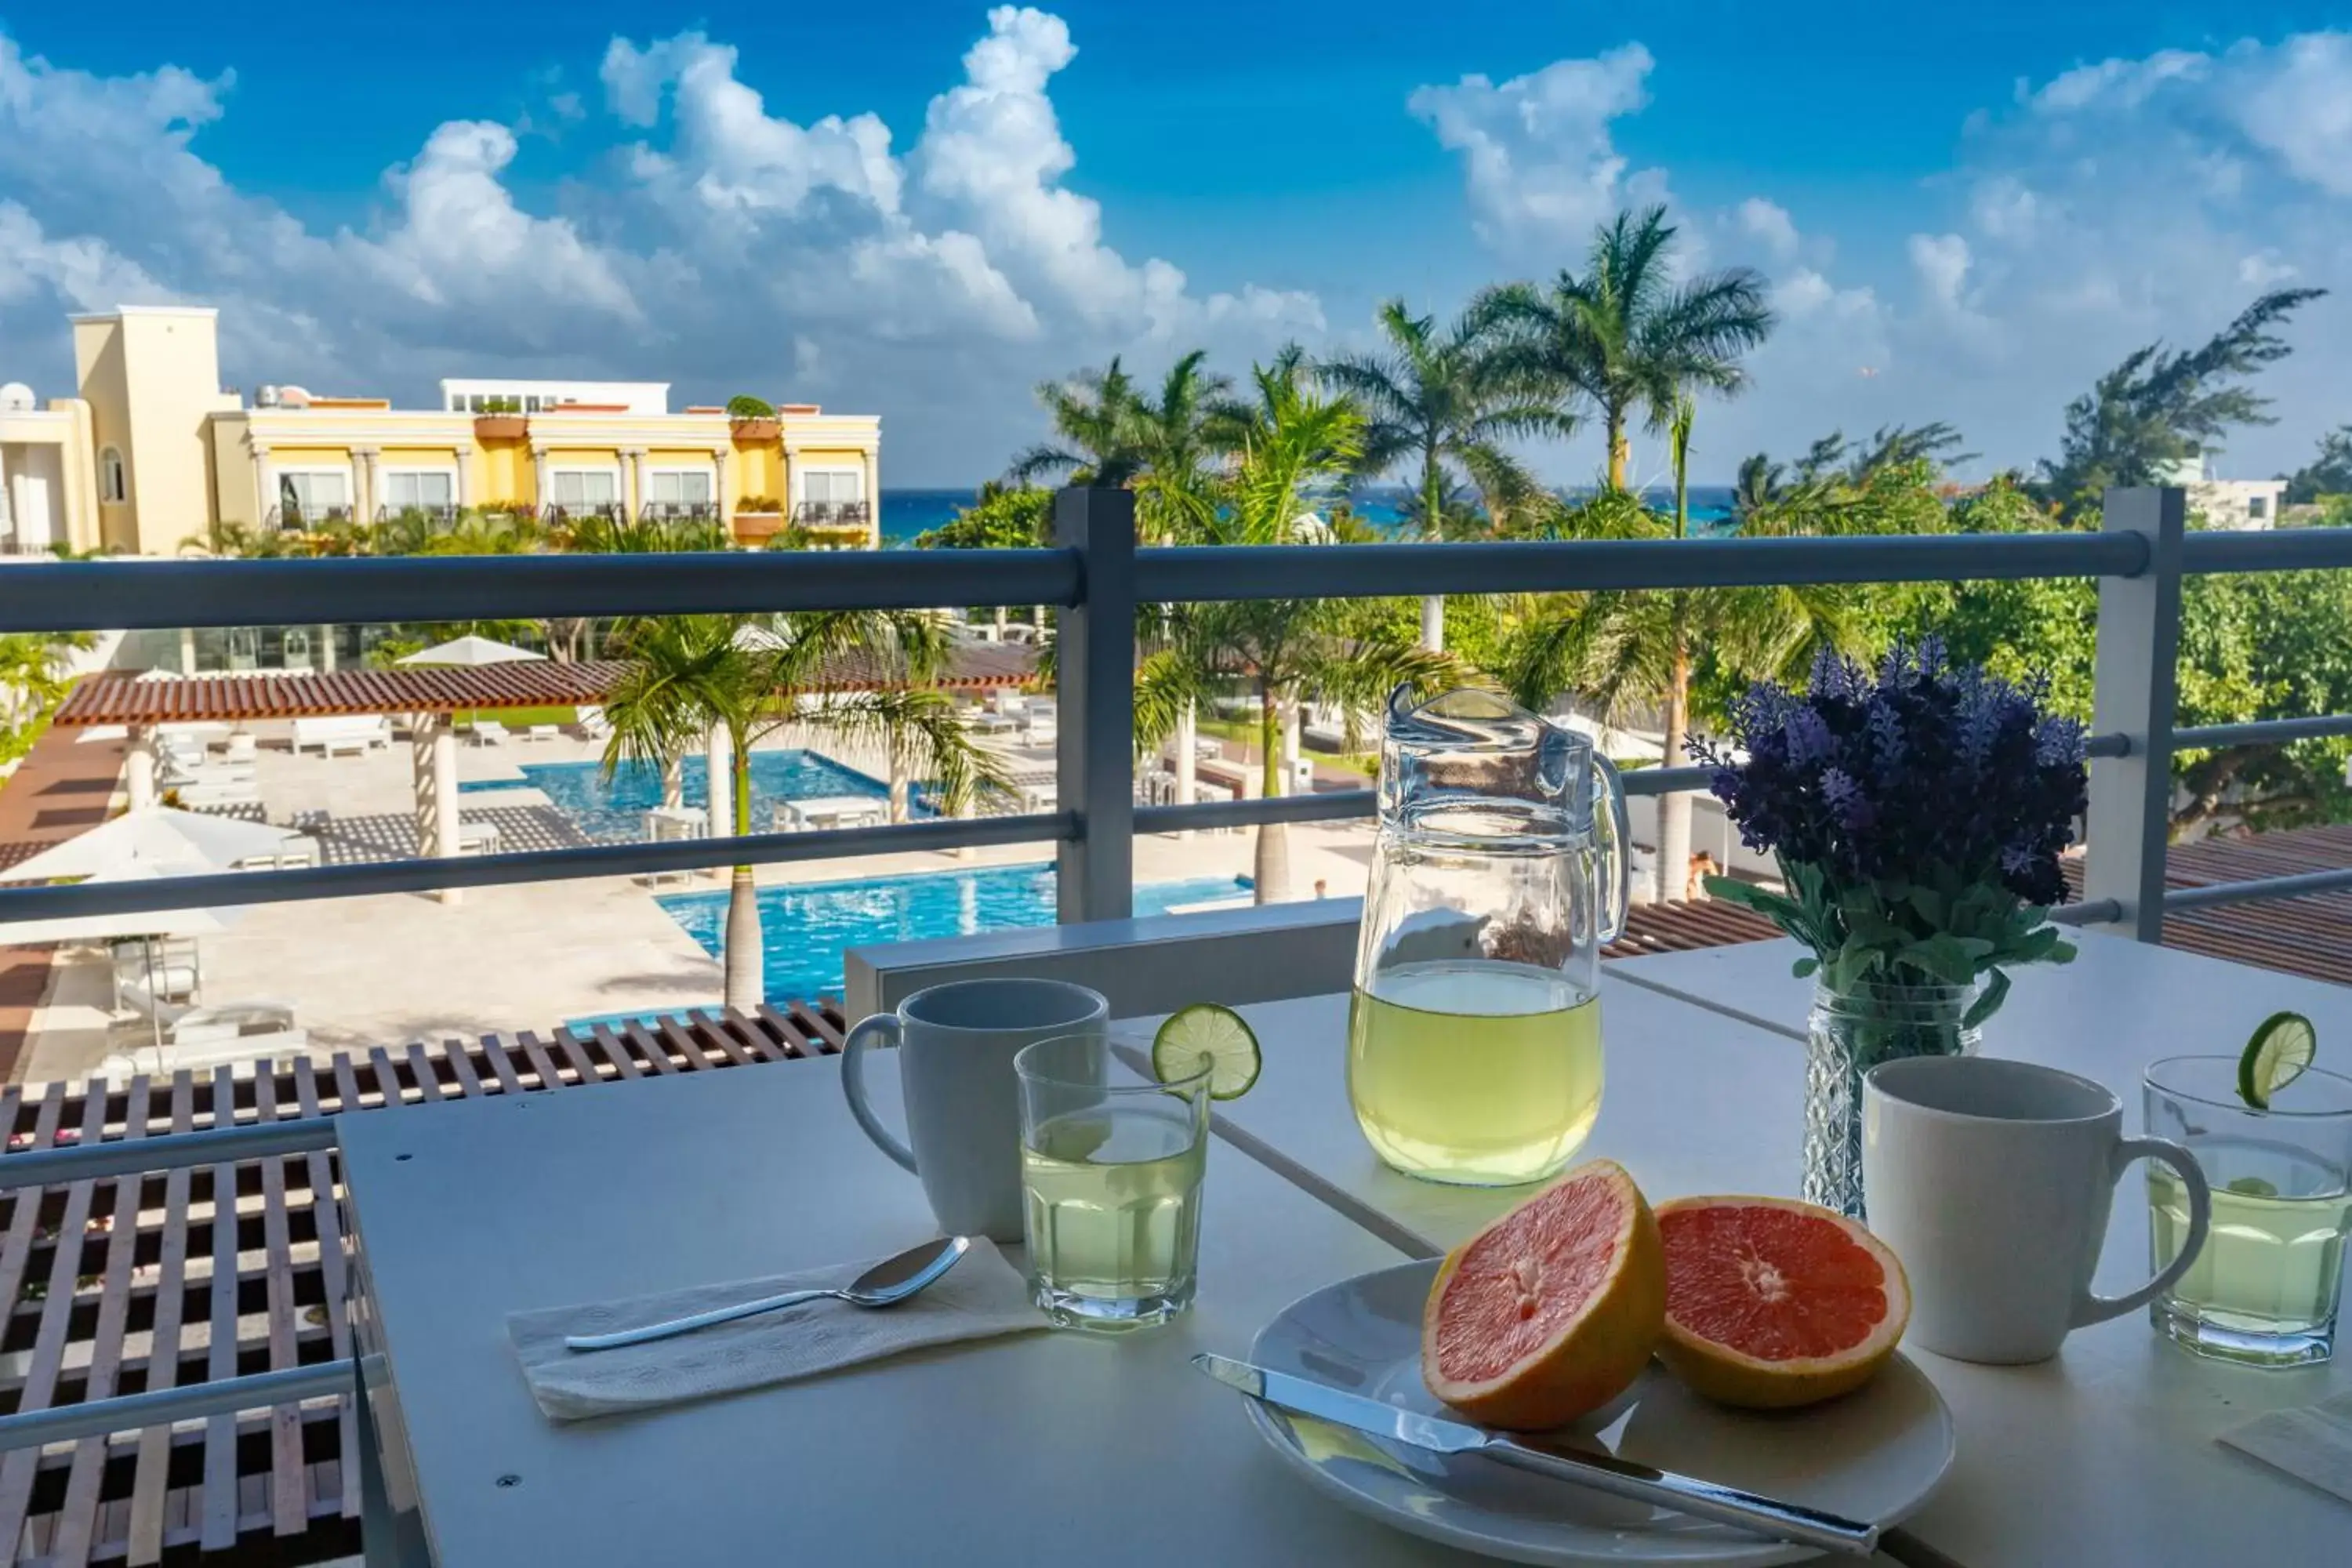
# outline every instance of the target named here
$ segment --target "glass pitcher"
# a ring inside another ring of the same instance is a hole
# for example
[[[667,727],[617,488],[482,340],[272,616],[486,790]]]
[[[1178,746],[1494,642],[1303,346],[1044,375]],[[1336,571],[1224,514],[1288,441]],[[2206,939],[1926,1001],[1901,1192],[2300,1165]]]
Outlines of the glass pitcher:
[[[1460,689],[1416,703],[1402,687],[1389,699],[1379,781],[1380,819],[1360,938],[1349,1026],[1348,1077],[1351,1103],[1367,1139],[1385,1163],[1415,1177],[1464,1184],[1505,1185],[1542,1180],[1567,1166],[1597,1119],[1603,1081],[1597,976],[1600,948],[1622,933],[1630,893],[1629,837],[1618,772],[1590,741],[1485,689]]]

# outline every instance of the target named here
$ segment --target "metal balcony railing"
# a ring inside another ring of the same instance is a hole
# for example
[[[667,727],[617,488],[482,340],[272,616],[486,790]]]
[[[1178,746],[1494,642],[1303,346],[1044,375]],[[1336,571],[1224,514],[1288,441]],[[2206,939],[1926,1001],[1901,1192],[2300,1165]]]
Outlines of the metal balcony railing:
[[[869,503],[860,501],[803,501],[793,509],[793,520],[799,526],[815,528],[838,528],[863,527],[869,521]]]
[[[2111,491],[2099,531],[1848,538],[1137,548],[1128,492],[1071,489],[1057,497],[1055,546],[998,551],[154,562],[131,573],[104,564],[61,563],[45,574],[43,593],[0,601],[0,632],[275,624],[298,604],[306,621],[344,623],[862,608],[1060,606],[1057,812],[784,834],[0,891],[0,923],[67,915],[269,902],[1020,842],[1055,843],[1063,921],[1121,918],[1129,913],[1132,834],[1369,816],[1370,790],[1171,806],[1135,805],[1131,627],[1138,603],[1875,582],[2088,576],[2101,581],[2085,899],[2060,917],[2158,941],[2164,910],[2352,887],[2352,870],[2169,892],[2162,885],[2173,752],[2180,749],[2352,733],[2352,714],[2175,731],[2180,583],[2187,574],[2352,566],[2352,531],[2189,534],[2182,489]],[[1628,775],[1627,789],[1643,795],[1704,788],[1705,769],[1661,766]]]

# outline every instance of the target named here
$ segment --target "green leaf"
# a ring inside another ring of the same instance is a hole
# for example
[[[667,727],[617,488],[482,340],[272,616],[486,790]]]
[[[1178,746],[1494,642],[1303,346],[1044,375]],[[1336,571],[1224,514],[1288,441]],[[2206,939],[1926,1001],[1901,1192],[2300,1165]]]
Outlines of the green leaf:
[[[1962,986],[1972,982],[1976,974],[1975,962],[1960,941],[1948,933],[1940,932],[1915,942],[1903,949],[1897,956],[1900,961],[1948,984]]]
[[[1786,927],[1790,919],[1801,919],[1802,911],[1788,899],[1751,884],[1719,876],[1709,876],[1704,884],[1712,897],[1752,910]]]
[[[1944,894],[1932,888],[1915,884],[1908,890],[1907,900],[1930,930],[1948,929],[1947,922],[1948,905]]]
[[[1998,967],[1988,971],[1986,986],[1965,1014],[1962,1020],[1963,1028],[1978,1028],[1997,1011],[2007,996],[2011,983],[2006,973]]]
[[[1877,948],[1849,943],[1829,960],[1829,982],[1833,990],[1847,991],[1885,970],[1885,952]]]
[[[1794,977],[1804,978],[1811,976],[1822,966],[1819,957],[1809,955],[1797,960],[1792,965],[1791,973]]]

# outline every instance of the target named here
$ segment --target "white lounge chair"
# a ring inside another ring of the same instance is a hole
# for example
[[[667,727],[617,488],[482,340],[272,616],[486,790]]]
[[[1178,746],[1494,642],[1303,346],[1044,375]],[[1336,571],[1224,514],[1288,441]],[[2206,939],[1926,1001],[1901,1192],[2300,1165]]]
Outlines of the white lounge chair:
[[[536,742],[553,741],[561,738],[561,727],[553,723],[535,723],[528,726],[521,731],[520,739],[526,742]]]
[[[499,721],[477,718],[470,725],[469,733],[475,744],[487,746],[504,744],[511,736],[511,731]]]
[[[308,1032],[300,1028],[284,1028],[166,1044],[159,1049],[152,1045],[129,1045],[103,1058],[99,1071],[111,1081],[125,1083],[142,1074],[160,1078],[181,1070],[209,1071],[225,1066],[249,1069],[232,1076],[249,1077],[251,1063],[308,1054]]]
[[[292,748],[296,754],[307,750],[318,750],[325,757],[338,753],[362,754],[369,750],[391,745],[392,732],[389,720],[380,713],[295,719],[292,722]]]
[[[289,1005],[273,1001],[251,1000],[205,1005],[192,1005],[155,999],[141,983],[121,983],[117,987],[119,1000],[127,1010],[159,1027],[165,1041],[176,1044],[199,1044],[253,1034],[281,1032],[294,1026],[294,1011]]]
[[[612,727],[602,705],[583,705],[576,710],[575,727],[582,738],[591,741],[602,741],[612,733]]]

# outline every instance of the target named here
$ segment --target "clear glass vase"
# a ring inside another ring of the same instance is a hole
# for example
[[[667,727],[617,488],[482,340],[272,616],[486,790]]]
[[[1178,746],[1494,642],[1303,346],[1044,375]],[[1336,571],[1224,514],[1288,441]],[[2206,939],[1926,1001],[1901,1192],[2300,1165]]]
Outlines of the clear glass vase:
[[[1859,1220],[1864,1216],[1861,1146],[1862,1079],[1872,1068],[1885,1061],[1918,1056],[1971,1054],[1979,1047],[1979,1030],[1962,1022],[1979,988],[1976,984],[1865,983],[1841,990],[1817,980],[1809,1028],[1801,1194],[1804,1199]]]

